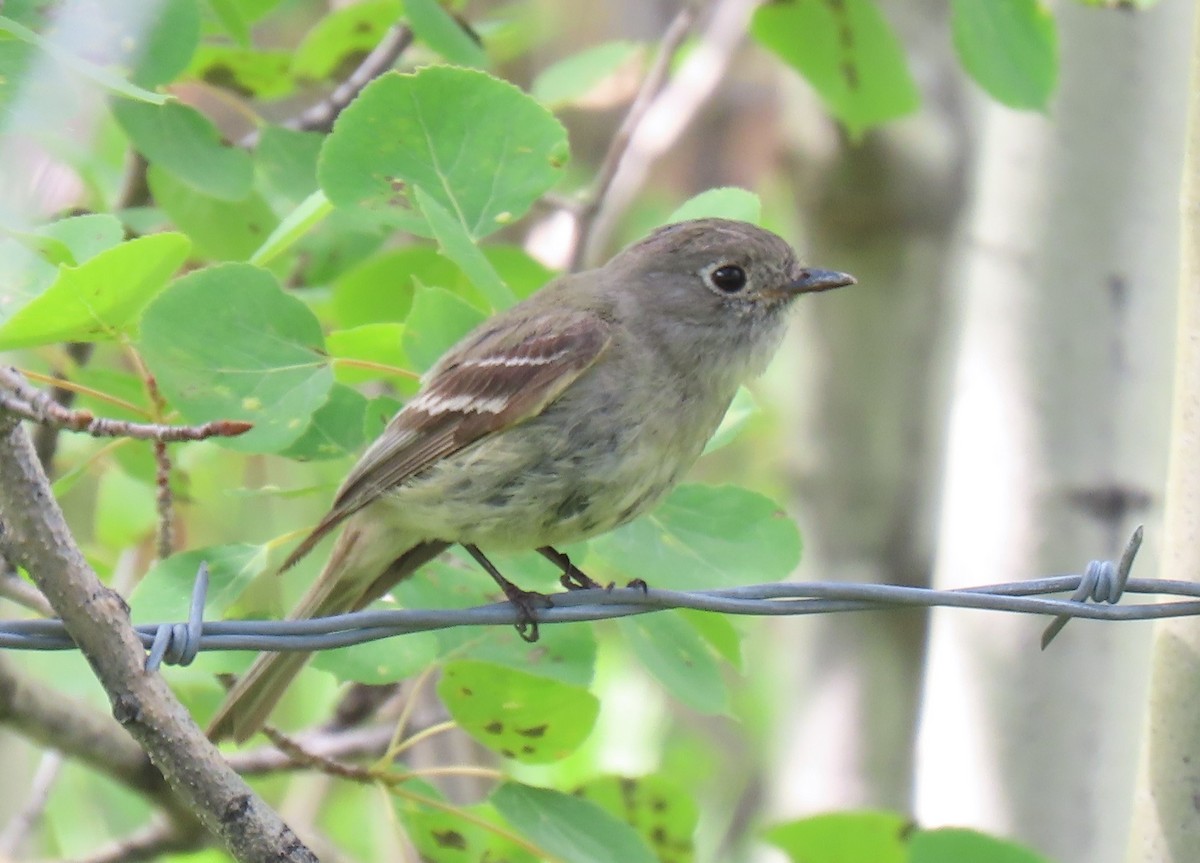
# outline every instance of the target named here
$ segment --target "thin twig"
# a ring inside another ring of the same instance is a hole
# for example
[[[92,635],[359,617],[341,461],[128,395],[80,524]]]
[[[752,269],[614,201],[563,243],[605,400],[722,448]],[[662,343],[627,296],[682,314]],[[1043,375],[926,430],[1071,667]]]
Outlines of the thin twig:
[[[20,847],[40,821],[64,762],[62,754],[56,750],[50,750],[43,753],[40,762],[30,783],[29,796],[24,805],[16,812],[0,834],[0,859],[15,856]]]
[[[0,726],[46,748],[53,748],[122,785],[167,811],[175,821],[190,820],[189,812],[170,792],[163,779],[134,740],[109,716],[26,673],[0,654]]]
[[[0,367],[0,408],[25,419],[99,437],[123,437],[164,442],[195,441],[215,437],[234,437],[249,431],[253,424],[242,420],[217,420],[195,426],[181,426],[153,423],[137,423],[128,421],[95,417],[89,410],[69,410],[53,400],[46,394],[30,386],[16,369],[11,367]]]
[[[34,435],[34,444],[40,461],[48,474],[53,474],[52,464],[57,448],[59,427],[48,424],[41,424]],[[94,352],[94,344],[81,342],[67,343],[66,352],[77,368],[87,364]],[[75,397],[75,392],[71,389],[56,385],[50,390],[48,397],[65,408],[69,408]],[[54,372],[56,378],[65,379],[67,371],[60,369]]]
[[[296,116],[285,120],[280,124],[286,128],[302,131],[328,131],[339,114],[371,81],[391,69],[413,40],[413,33],[407,25],[398,24],[390,27],[376,46],[355,70],[324,99],[306,109]],[[246,148],[256,147],[261,133],[255,129],[240,140],[239,145]]]
[[[155,498],[158,521],[156,536],[156,552],[158,560],[166,560],[174,551],[173,498],[170,485],[171,463],[165,442],[156,439],[153,444],[153,452],[156,465],[156,494]]]
[[[60,863],[138,863],[163,859],[168,855],[185,853],[202,849],[210,844],[209,838],[202,830],[182,828],[164,819],[159,819],[145,828],[122,839],[97,849],[87,856],[64,861]]]
[[[289,739],[305,752],[326,759],[349,759],[377,756],[386,749],[392,730],[390,724],[381,724],[363,728],[329,731],[321,730],[294,735]],[[277,746],[265,746],[250,751],[231,754],[228,758],[229,765],[240,774],[245,776],[298,770],[306,766],[292,757],[288,752]]]
[[[159,675],[145,672],[145,651],[129,622],[129,609],[119,595],[103,585],[82,554],[53,495],[19,416],[0,410],[0,553],[29,572],[58,614],[74,642],[79,645],[111,701],[114,717],[146,752],[182,802],[219,839],[229,853],[240,861],[272,859],[297,863],[315,863],[316,857],[284,822],[228,765]]]
[[[690,4],[685,4],[666,29],[659,43],[656,57],[647,72],[624,119],[612,139],[590,189],[578,205],[576,216],[575,244],[569,259],[569,270],[576,271],[582,267],[593,223],[615,177],[636,130],[667,80],[672,59],[690,32],[695,19],[695,12]]]
[[[749,18],[761,0],[716,0],[698,42],[678,71],[658,93],[642,114],[621,156],[615,173],[597,204],[596,213],[587,236],[581,237],[583,264],[591,266],[603,252],[616,223],[642,187],[654,162],[672,147],[722,81],[733,56],[745,37]]]
[[[264,726],[263,732],[277,748],[299,766],[312,768],[325,774],[356,781],[372,783],[376,781],[375,772],[371,769],[348,764],[331,757],[308,750],[298,740],[283,733],[271,726]]]
[[[149,203],[150,198],[147,177],[148,163],[142,155],[131,149],[126,158],[126,168],[119,193],[111,211],[116,212]],[[60,427],[41,423],[34,434],[35,449],[47,474],[53,476],[52,462],[57,449]],[[71,342],[66,345],[66,353],[76,371],[87,365],[93,356],[95,344],[83,342]],[[50,398],[68,409],[77,394],[73,388],[56,384],[50,391]],[[65,381],[65,370],[55,371],[54,377]]]
[[[48,601],[34,585],[24,580],[12,567],[7,560],[0,558],[0,596],[26,608],[44,617],[55,617],[54,612]]]

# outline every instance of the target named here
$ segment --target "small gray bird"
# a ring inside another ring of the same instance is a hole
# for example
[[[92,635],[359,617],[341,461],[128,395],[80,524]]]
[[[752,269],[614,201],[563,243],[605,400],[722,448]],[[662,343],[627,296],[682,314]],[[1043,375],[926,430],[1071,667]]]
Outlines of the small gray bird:
[[[801,267],[791,247],[777,235],[741,221],[703,219],[666,226],[622,251],[600,269],[561,277],[527,299],[481,324],[447,353],[427,375],[422,390],[394,418],[356,464],[337,493],[331,509],[282,565],[290,568],[336,527],[343,528],[325,568],[291,616],[292,620],[330,615],[364,608],[453,543],[465,546],[531,620],[530,595],[503,579],[479,550],[538,550],[563,567],[565,580],[588,583],[554,547],[604,533],[652,509],[688,471],[721,421],[740,384],[764,370],[785,334],[785,311],[798,295],[854,284],[845,273]],[[210,737],[245,740],[261,726],[309,654],[264,654],[238,681],[209,727]]]

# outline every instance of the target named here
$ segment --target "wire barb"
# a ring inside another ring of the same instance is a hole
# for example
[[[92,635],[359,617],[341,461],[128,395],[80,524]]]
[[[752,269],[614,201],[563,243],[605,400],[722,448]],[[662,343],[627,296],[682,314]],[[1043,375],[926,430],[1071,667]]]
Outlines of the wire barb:
[[[749,616],[788,616],[940,606],[1115,621],[1150,620],[1200,615],[1200,582],[1130,578],[1130,570],[1143,534],[1138,528],[1118,563],[1094,562],[1083,575],[1061,575],[993,585],[947,590],[892,585],[833,582],[790,582],[686,591],[634,587],[573,590],[554,594],[552,608],[532,607],[527,616],[507,601],[472,608],[436,609],[368,610],[308,620],[238,620],[202,621],[209,576],[206,565],[198,572],[187,623],[139,624],[133,628],[149,652],[145,669],[155,671],[162,663],[188,665],[201,650],[292,651],[310,652],[337,648],[406,634],[467,626],[511,626],[522,621],[546,624],[603,620],[680,608]],[[76,646],[57,619],[0,620],[0,649],[67,650]],[[1168,595],[1181,598],[1171,602],[1115,603],[1128,593]],[[1052,639],[1062,626],[1056,621],[1046,633]],[[1069,598],[1052,598],[1045,595],[1072,593]]]
[[[1114,605],[1118,603],[1128,583],[1132,565],[1143,539],[1144,530],[1143,525],[1138,525],[1133,532],[1118,563],[1092,560],[1087,566],[1079,585],[1070,598],[1074,602],[1085,602],[1090,598],[1097,602],[1106,602]],[[1064,614],[1056,617],[1046,628],[1041,639],[1041,649],[1045,650],[1070,620],[1070,616]]]
[[[187,666],[194,660],[200,649],[204,626],[203,615],[209,582],[209,570],[206,562],[200,563],[193,589],[187,623],[158,624],[145,664],[145,670],[149,673],[157,671],[163,662],[172,665]]]

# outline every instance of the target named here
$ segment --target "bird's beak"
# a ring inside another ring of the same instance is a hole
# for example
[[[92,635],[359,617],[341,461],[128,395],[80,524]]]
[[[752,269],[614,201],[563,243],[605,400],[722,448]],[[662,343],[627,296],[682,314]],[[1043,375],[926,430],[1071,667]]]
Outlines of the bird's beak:
[[[842,272],[827,270],[806,268],[801,271],[799,277],[784,286],[784,291],[789,294],[794,294],[818,292],[855,284],[857,280],[852,276]]]

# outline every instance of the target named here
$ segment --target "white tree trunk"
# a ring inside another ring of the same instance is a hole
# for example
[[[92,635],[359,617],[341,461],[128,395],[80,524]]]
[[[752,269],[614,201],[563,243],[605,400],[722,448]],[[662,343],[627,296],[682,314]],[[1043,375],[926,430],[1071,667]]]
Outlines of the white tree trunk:
[[[1196,773],[1197,753],[1200,749],[1200,681],[1197,676],[1200,637],[1194,617],[1165,621],[1156,628],[1147,727],[1144,741],[1127,862],[1132,863],[1190,863],[1200,858],[1200,780]],[[1197,523],[1200,518],[1200,309],[1200,60],[1200,13],[1194,25],[1190,116],[1181,195],[1182,223],[1174,405],[1164,530],[1162,577],[1188,581],[1200,581],[1200,542],[1197,537]]]
[[[806,544],[801,579],[928,585],[931,572],[945,395],[944,346],[952,296],[946,271],[965,197],[964,166],[969,162],[969,118],[964,116],[962,73],[945,37],[945,5],[906,0],[884,5],[903,38],[924,99],[920,113],[872,133],[861,144],[838,147],[836,140],[814,140],[813,130],[831,126],[820,105],[796,119],[797,167],[794,182],[811,236],[803,251],[814,265],[852,271],[860,284],[802,305],[787,360],[777,364],[773,403],[797,405],[784,427],[792,429],[789,456],[795,503]],[[917,610],[777,622],[771,629],[773,653],[795,659],[779,672],[793,677],[780,731],[783,764],[775,776],[772,805],[782,816],[838,808],[885,807],[907,812],[911,809],[913,750],[926,637],[926,614]]]
[[[1190,7],[1170,2],[1140,14],[1109,13],[1064,2],[1057,6],[1062,66],[1058,97],[1048,116],[987,107],[973,215],[963,241],[963,318],[945,470],[936,583],[943,588],[1081,571],[1090,557],[1116,557],[1135,523],[1146,520],[1149,536],[1134,573],[1155,574],[1169,413],[1177,233],[1176,199],[1182,154]],[[934,617],[918,759],[918,816],[924,825],[964,824],[1015,837],[1061,863],[1105,863],[1123,856],[1144,696],[1149,625],[1073,622],[1044,654],[1037,647],[1046,619],[945,610]]]

